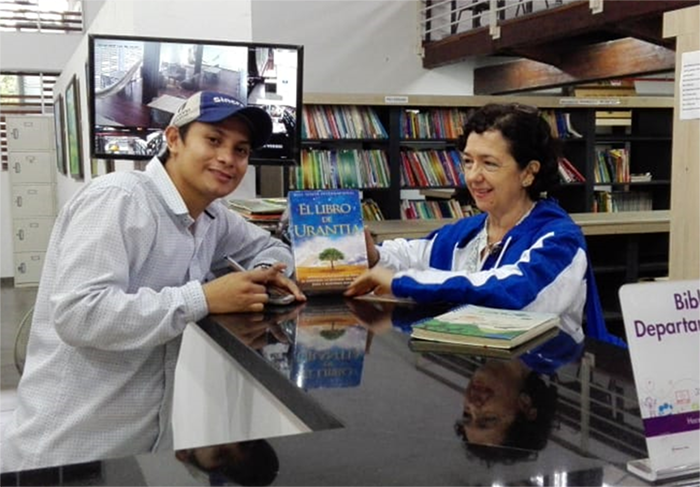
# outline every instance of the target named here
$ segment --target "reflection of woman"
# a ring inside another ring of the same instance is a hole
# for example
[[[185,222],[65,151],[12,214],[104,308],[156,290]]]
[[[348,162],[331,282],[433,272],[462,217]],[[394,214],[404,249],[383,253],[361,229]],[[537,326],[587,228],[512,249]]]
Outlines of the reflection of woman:
[[[176,451],[176,457],[181,461],[207,475],[211,485],[225,485],[230,482],[246,486],[263,486],[270,485],[276,477],[279,469],[279,461],[276,453],[269,443],[264,440],[247,441]]]
[[[465,141],[463,154],[467,186],[477,206],[483,213],[443,227],[424,238],[412,240],[398,239],[386,241],[379,248],[368,244],[368,257],[373,268],[357,278],[345,293],[352,296],[369,292],[388,293],[422,302],[468,303],[499,308],[551,312],[560,315],[563,327],[582,336],[581,325],[585,307],[590,335],[595,330],[607,335],[593,278],[588,262],[584,237],[580,229],[554,200],[542,197],[542,193],[551,190],[558,182],[558,160],[557,141],[552,138],[550,127],[534,108],[515,104],[489,104],[476,111],[464,126]]]
[[[543,449],[547,442],[550,434],[557,401],[557,392],[554,386],[546,384],[541,377],[517,359],[509,361],[490,360],[477,370],[466,388],[462,418],[455,425],[455,431],[463,441],[468,451],[473,455],[489,461],[514,461],[529,457],[535,452]]]
[[[513,459],[528,455],[534,450],[541,450],[546,445],[551,429],[557,401],[557,392],[555,386],[546,384],[543,375],[553,375],[562,365],[576,360],[582,354],[583,344],[563,332],[553,339],[510,361],[490,360],[476,370],[465,391],[463,415],[455,426],[457,434],[461,437],[471,452],[492,460],[505,457]],[[492,448],[493,446],[508,447],[508,449]]]
[[[546,442],[551,425],[556,399],[556,390],[545,385],[541,377],[518,360],[505,361],[497,360],[489,360],[474,373],[465,392],[463,417],[460,424],[465,441],[477,444],[506,446],[532,450],[541,449]]]

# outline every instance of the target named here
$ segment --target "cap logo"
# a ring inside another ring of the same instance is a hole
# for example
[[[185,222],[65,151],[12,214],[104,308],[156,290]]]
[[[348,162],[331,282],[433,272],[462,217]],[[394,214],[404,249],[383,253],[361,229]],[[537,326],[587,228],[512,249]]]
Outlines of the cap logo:
[[[214,97],[213,98],[213,102],[218,103],[226,103],[231,104],[237,106],[243,106],[242,103],[238,102],[238,101],[233,99],[216,96]]]

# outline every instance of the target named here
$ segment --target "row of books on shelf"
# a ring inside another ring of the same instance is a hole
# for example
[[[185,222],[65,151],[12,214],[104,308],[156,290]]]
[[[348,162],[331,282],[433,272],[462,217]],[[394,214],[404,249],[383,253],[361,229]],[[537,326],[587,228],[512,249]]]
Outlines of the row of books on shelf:
[[[596,183],[627,182],[631,182],[629,152],[626,148],[614,148],[612,149],[602,149],[596,150],[596,160],[594,166],[594,177]]]
[[[381,221],[385,220],[383,213],[381,209],[377,203],[373,199],[369,198],[364,198],[361,205],[363,220],[366,221]]]
[[[375,110],[371,107],[349,105],[351,106],[325,105],[305,105],[302,112],[302,138],[307,139],[387,139],[388,135]]]
[[[578,139],[584,136],[574,128],[571,121],[571,113],[552,110],[545,110],[541,112],[542,117],[548,122],[551,128],[553,137],[554,136],[561,139]]]
[[[563,157],[558,160],[558,169],[561,182],[568,183],[585,182],[585,177],[567,158]]]
[[[651,211],[653,208],[653,201],[652,196],[649,192],[627,191],[597,191],[594,193],[593,212],[599,212],[603,213],[633,211]]]
[[[290,188],[295,189],[369,188],[386,188],[390,186],[390,180],[388,160],[385,152],[381,150],[352,150],[348,149],[331,151],[321,150],[303,150],[301,156],[301,164],[290,170]]]
[[[402,220],[428,219],[448,219],[461,218],[472,214],[471,206],[467,205],[463,206],[454,198],[449,200],[401,200],[401,216]]]
[[[405,110],[401,112],[400,118],[400,122],[402,130],[402,138],[407,139],[456,139],[463,134],[463,127],[470,113],[471,112],[458,109],[436,109],[432,110]]]
[[[427,151],[401,151],[401,159],[400,174],[402,187],[456,186],[466,186],[466,178],[461,155],[457,150],[440,151],[434,150]]]
[[[302,112],[302,138],[307,139],[388,139],[388,134],[375,109],[368,106],[344,105],[305,105]],[[400,112],[401,139],[456,139],[462,134],[464,126],[473,109],[447,108],[435,109],[407,109]],[[541,114],[549,124],[552,130],[552,135],[561,139],[576,139],[584,137],[572,124],[570,113],[556,110],[543,110]]]

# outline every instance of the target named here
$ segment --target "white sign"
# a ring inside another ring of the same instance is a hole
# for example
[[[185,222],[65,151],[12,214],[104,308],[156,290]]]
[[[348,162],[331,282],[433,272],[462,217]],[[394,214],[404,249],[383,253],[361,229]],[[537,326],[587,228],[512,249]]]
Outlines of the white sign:
[[[680,120],[700,119],[700,51],[684,52],[681,58],[681,71],[679,91],[680,97],[679,101],[680,109]]]
[[[409,103],[409,98],[408,96],[398,95],[387,95],[389,96],[385,96],[385,103],[388,104],[405,104]]]
[[[697,465],[700,454],[700,280],[669,281],[628,284],[621,287],[619,294],[636,387],[649,455],[648,464],[652,472],[672,471],[686,466]]]

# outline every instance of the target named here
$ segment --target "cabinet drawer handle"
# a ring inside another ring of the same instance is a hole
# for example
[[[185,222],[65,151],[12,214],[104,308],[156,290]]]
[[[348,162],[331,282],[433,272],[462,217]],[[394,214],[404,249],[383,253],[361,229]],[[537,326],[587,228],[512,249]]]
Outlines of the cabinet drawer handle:
[[[24,231],[25,230],[21,229],[17,232],[18,239],[20,240],[24,240]]]
[[[21,164],[18,162],[17,161],[14,165],[14,169],[16,174],[22,173],[21,172]]]
[[[25,263],[21,263],[17,268],[18,272],[23,273],[21,274],[26,273],[26,265]]]
[[[22,197],[20,196],[19,195],[16,199],[17,208],[18,207],[22,207]]]
[[[14,139],[18,139],[19,137],[19,130],[16,128],[15,127],[12,131],[12,135]]]
[[[29,258],[33,261],[39,261],[41,260],[41,256],[35,255],[33,255]]]

